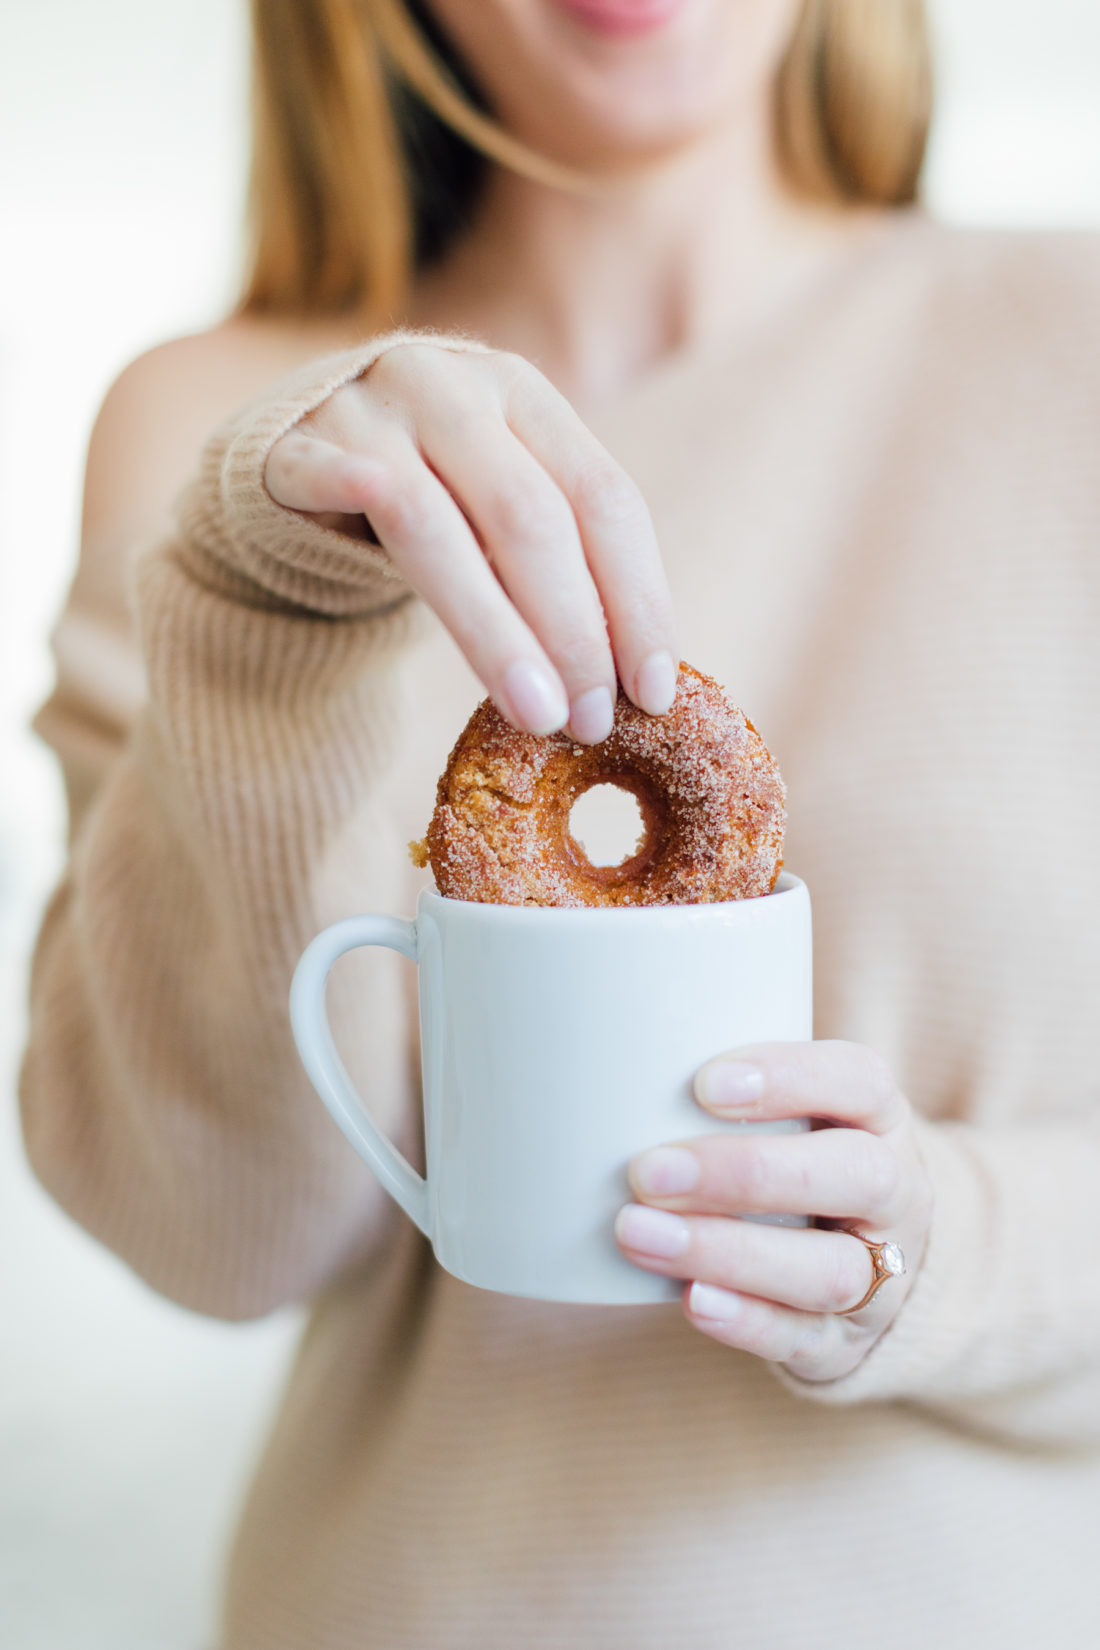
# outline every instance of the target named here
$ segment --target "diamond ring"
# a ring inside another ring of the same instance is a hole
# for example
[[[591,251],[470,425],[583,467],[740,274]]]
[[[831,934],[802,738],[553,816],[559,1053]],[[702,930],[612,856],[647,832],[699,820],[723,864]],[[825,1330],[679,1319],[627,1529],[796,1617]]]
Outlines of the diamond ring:
[[[847,1316],[860,1311],[869,1305],[887,1279],[904,1275],[907,1269],[903,1251],[897,1243],[890,1241],[879,1243],[873,1242],[857,1232],[849,1231],[849,1235],[858,1239],[866,1248],[872,1263],[873,1275],[868,1291],[857,1304],[835,1315]]]

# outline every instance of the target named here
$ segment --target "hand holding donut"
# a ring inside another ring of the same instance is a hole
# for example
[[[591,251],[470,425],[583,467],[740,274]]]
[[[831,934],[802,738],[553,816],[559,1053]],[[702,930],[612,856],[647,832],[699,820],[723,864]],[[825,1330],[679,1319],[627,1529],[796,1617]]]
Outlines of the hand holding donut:
[[[651,521],[637,487],[592,435],[564,397],[529,363],[513,354],[456,351],[428,341],[393,345],[357,380],[341,389],[273,445],[264,480],[277,504],[320,516],[360,537],[368,525],[402,575],[444,623],[505,718],[522,731],[542,736],[567,725],[577,743],[598,743],[610,732],[618,680],[640,710],[663,715],[675,697],[677,652],[669,595]]]
[[[825,1042],[763,1045],[718,1057],[700,1069],[694,1082],[697,1101],[713,1115],[754,1121],[812,1116],[835,1126],[796,1134],[727,1134],[702,1137],[642,1153],[631,1165],[631,1185],[638,1201],[620,1211],[616,1237],[625,1256],[644,1269],[690,1281],[682,1299],[690,1322],[715,1339],[785,1365],[793,1374],[811,1381],[830,1381],[851,1372],[894,1320],[912,1284],[926,1245],[932,1210],[932,1188],[917,1147],[912,1111],[882,1058],[856,1043]],[[729,1217],[783,1212],[819,1216],[819,1225],[807,1229],[770,1226]],[[870,1244],[896,1246],[904,1257],[905,1276],[889,1276],[896,1250],[888,1246],[876,1268]]]

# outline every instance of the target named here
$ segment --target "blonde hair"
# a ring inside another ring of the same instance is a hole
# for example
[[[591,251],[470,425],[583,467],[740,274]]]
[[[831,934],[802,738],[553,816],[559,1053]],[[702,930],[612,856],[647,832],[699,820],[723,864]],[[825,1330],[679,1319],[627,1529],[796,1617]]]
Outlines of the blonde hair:
[[[413,272],[439,255],[468,223],[490,161],[565,188],[580,180],[515,140],[492,119],[464,67],[418,0],[251,0],[254,37],[253,146],[249,212],[252,247],[241,307],[244,313],[320,314],[358,311],[367,324],[381,324],[400,314]],[[931,111],[930,56],[923,0],[805,0],[778,73],[774,99],[776,152],[790,186],[811,198],[899,207],[915,199]]]
[[[775,133],[778,157],[790,182],[805,195],[839,201],[890,206],[910,205],[916,197],[932,111],[931,56],[924,0],[803,0],[802,10],[778,74],[775,91]]]

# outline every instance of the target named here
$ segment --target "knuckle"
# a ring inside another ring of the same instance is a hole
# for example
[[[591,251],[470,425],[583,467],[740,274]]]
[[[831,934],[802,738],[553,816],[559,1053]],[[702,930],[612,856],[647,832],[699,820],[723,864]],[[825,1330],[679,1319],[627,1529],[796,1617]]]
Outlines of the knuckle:
[[[542,376],[527,358],[513,351],[498,351],[487,357],[480,357],[481,362],[487,361],[505,389],[515,388],[528,384]]]
[[[783,1364],[795,1376],[807,1379],[817,1379],[821,1376],[822,1336],[819,1328],[815,1325],[812,1329],[808,1327],[793,1335],[782,1357]]]
[[[372,370],[372,376],[376,373],[404,376],[411,374],[422,374],[430,372],[436,364],[440,352],[437,346],[426,342],[407,342],[394,345],[384,351]]]
[[[303,430],[309,431],[339,446],[347,434],[355,430],[361,418],[362,406],[362,390],[359,381],[341,386],[336,390],[314,411],[303,425]]]
[[[870,1096],[876,1108],[884,1107],[893,1099],[896,1089],[893,1071],[884,1057],[874,1050],[867,1050],[867,1079]]]
[[[401,372],[401,347],[395,347],[383,352],[368,368],[362,379],[363,386],[373,395],[385,395],[395,389],[400,380]],[[345,390],[338,390],[326,405],[331,408],[338,397],[344,394]]]
[[[338,388],[318,407],[312,416],[314,423],[326,418],[330,422],[333,418],[350,417],[358,410],[361,392],[358,381],[353,381]]]
[[[430,343],[415,342],[394,345],[384,351],[368,369],[365,380],[376,397],[413,400],[437,381],[440,369],[447,352]]]
[[[888,1147],[872,1137],[866,1137],[864,1168],[866,1195],[874,1211],[888,1210],[893,1206],[899,1193],[901,1176],[900,1167],[895,1156]]]
[[[280,488],[293,479],[295,472],[300,466],[300,462],[296,457],[292,447],[288,449],[289,436],[274,446],[268,455],[265,467],[265,481],[269,487]]]
[[[765,1151],[752,1140],[739,1141],[739,1149],[733,1160],[731,1177],[733,1193],[751,1210],[765,1205],[772,1180],[769,1159]]]
[[[315,444],[314,438],[301,429],[297,428],[290,431],[279,440],[272,449],[272,457],[277,457],[284,463],[299,463],[311,453]]]
[[[432,528],[434,512],[430,498],[415,483],[388,478],[366,489],[367,496],[363,500],[365,513],[382,538],[391,537],[400,543],[426,538]]]
[[[607,527],[630,525],[646,514],[646,508],[639,487],[621,468],[608,458],[591,461],[577,475],[573,489],[574,502],[579,516],[589,525]]]
[[[613,662],[605,634],[601,637],[595,625],[587,626],[582,615],[574,619],[571,634],[551,646],[555,662],[563,675],[571,683],[597,684],[606,682],[613,673]]]
[[[866,1255],[858,1241],[854,1240],[831,1245],[822,1288],[822,1309],[830,1313],[843,1312],[859,1301],[866,1292],[868,1280],[868,1263]]]
[[[289,493],[303,496],[310,490],[316,442],[307,435],[296,430],[285,435],[270,451],[265,467],[265,483],[278,494]]]
[[[743,1349],[768,1361],[777,1361],[786,1354],[781,1324],[777,1320],[778,1315],[774,1309],[764,1305],[746,1305],[739,1331],[738,1340]]]
[[[519,474],[497,482],[484,507],[484,524],[490,533],[505,539],[530,542],[536,535],[559,535],[568,530],[567,513],[560,495],[551,485],[537,478]]]

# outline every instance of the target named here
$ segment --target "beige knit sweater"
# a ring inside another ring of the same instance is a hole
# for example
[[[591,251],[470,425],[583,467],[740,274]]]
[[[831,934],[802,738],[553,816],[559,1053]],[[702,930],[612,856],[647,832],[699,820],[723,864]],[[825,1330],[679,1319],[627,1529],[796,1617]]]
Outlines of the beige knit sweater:
[[[818,1032],[871,1043],[890,1060],[917,1108],[938,1203],[930,1249],[905,1311],[855,1374],[812,1388],[700,1336],[671,1308],[566,1308],[482,1293],[446,1276],[327,1119],[301,1072],[287,1029],[287,983],[303,943],[327,921],[360,908],[409,913],[417,884],[404,844],[424,830],[437,773],[479,690],[449,642],[375,552],[278,509],[262,489],[263,458],[275,438],[383,345],[326,362],[245,412],[211,441],[174,535],[139,564],[136,639],[115,596],[117,569],[85,567],[57,637],[59,684],[39,723],[66,763],[79,820],[70,868],[47,916],[37,958],[23,1100],[36,1170],[69,1210],[159,1289],[201,1312],[245,1317],[308,1298],[314,1311],[229,1569],[223,1650],[915,1650],[1100,1644],[1100,1006],[1100,248],[1094,240],[945,232],[911,219],[864,247],[827,291],[754,342],[676,356],[592,422],[649,498],[671,573],[686,657],[724,681],[765,733],[790,785],[789,861],[814,895]],[[372,955],[344,967],[340,1036],[370,1104],[409,1150],[418,1134],[411,969]]]

